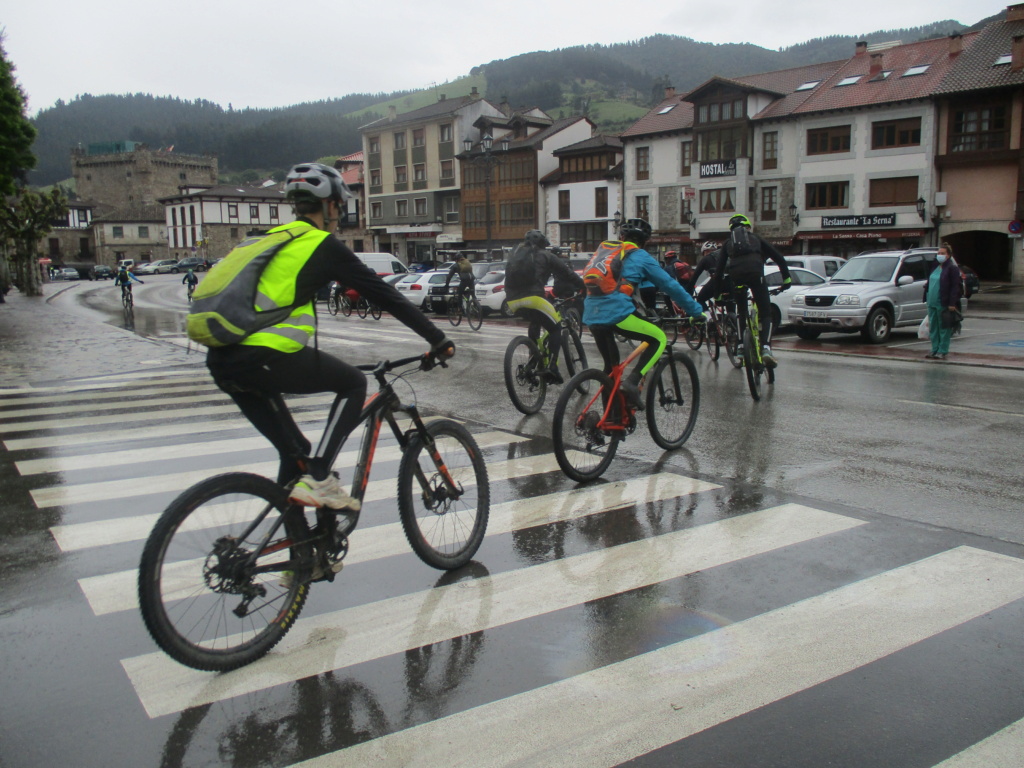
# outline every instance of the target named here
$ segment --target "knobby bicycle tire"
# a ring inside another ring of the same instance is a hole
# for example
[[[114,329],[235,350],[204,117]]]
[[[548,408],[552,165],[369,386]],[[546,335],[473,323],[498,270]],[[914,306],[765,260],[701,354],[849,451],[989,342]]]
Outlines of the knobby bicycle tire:
[[[461,305],[457,296],[450,296],[447,301],[446,306],[448,319],[451,325],[455,327],[461,324],[462,318],[462,312]]]
[[[229,473],[203,480],[177,497],[159,518],[144,547],[139,567],[138,594],[143,621],[156,643],[176,661],[199,670],[226,671],[248,664],[269,652],[292,627],[306,600],[313,559],[308,525],[300,509],[289,506],[286,489],[266,478],[248,473]],[[283,515],[283,521],[256,561],[256,573],[247,561],[257,545]],[[266,508],[270,511],[248,536],[247,530]],[[281,570],[293,570],[293,575],[282,584]]]
[[[600,371],[587,369],[573,377],[561,393],[554,409],[552,434],[555,456],[560,468],[570,478],[578,482],[587,482],[598,478],[607,469],[614,457],[622,434],[621,430],[602,430],[597,426],[603,416],[606,399],[612,387],[612,378]],[[616,394],[619,409],[624,403],[620,394]],[[581,394],[581,390],[586,390],[586,394]]]
[[[656,444],[667,451],[681,447],[691,435],[698,417],[700,402],[700,385],[696,366],[687,355],[673,350],[667,353],[648,377],[646,397],[646,414],[649,431]]]
[[[433,440],[437,455],[436,460],[420,434],[414,434],[402,455],[398,476],[398,506],[403,529],[413,551],[427,564],[439,569],[449,570],[461,567],[470,561],[484,539],[489,515],[489,484],[484,459],[473,437],[465,427],[453,421],[439,420],[427,424],[427,431]],[[461,495],[453,499],[442,477],[442,468],[447,470]]]
[[[506,387],[512,403],[520,412],[529,415],[539,412],[546,398],[547,383],[537,343],[525,336],[514,337],[506,350],[503,368]]]
[[[759,357],[757,353],[757,346],[758,342],[749,328],[744,330],[744,367],[749,390],[752,398],[756,401],[761,400],[761,375],[762,365],[759,361]]]
[[[469,325],[472,330],[476,331],[480,329],[482,325],[483,315],[483,311],[482,307],[474,297],[468,302],[467,309],[467,320]]]

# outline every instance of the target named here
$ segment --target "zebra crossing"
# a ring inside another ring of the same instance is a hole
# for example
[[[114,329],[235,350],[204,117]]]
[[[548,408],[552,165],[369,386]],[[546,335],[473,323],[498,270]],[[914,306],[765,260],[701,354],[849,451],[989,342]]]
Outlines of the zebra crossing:
[[[411,554],[394,510],[398,446],[383,438],[345,568],[333,584],[316,584],[297,624],[269,656],[247,667],[218,676],[186,669],[156,650],[137,618],[136,567],[143,542],[166,503],[197,480],[226,471],[276,472],[275,454],[201,371],[104,377],[41,390],[0,393],[0,439],[5,477],[18,479],[8,503],[51,521],[46,529],[60,558],[68,558],[92,631],[118,649],[103,674],[132,693],[125,723],[146,722],[136,764],[157,764],[141,744],[180,738],[185,723],[189,746],[208,738],[223,764],[248,764],[228,758],[242,722],[298,720],[309,686],[349,704],[324,707],[315,746],[265,743],[273,765],[546,765],[826,765],[821,754],[799,761],[801,731],[828,728],[835,715],[806,703],[863,686],[862,678],[893,676],[888,664],[925,694],[928,678],[996,626],[1015,625],[1018,644],[985,660],[1010,689],[1022,682],[1019,624],[1024,607],[1024,560],[1012,553],[865,515],[766,494],[761,505],[738,504],[729,485],[618,459],[603,482],[578,487],[560,474],[547,439],[467,423],[486,457],[493,501],[487,535],[474,563],[451,575],[428,569]],[[888,725],[910,744],[921,727],[933,740],[912,758],[874,734],[870,716],[844,723],[851,740],[873,744],[877,765],[991,766],[1024,764],[1024,686],[1013,697],[994,697],[990,714],[959,735],[952,722],[940,739],[926,707]],[[748,733],[778,750],[700,763],[701,751]],[[314,435],[326,417],[329,397],[309,396],[291,400],[299,425]],[[758,730],[760,721],[793,713],[793,739]],[[826,764],[860,766],[862,752],[843,741]],[[875,710],[884,685],[859,693],[854,709]],[[356,459],[354,438],[336,463],[344,479]],[[935,708],[955,711],[962,681]],[[485,343],[503,348],[514,331],[503,329]],[[131,745],[134,736],[127,725],[111,737]],[[419,344],[417,337],[394,331],[395,342]],[[63,692],[88,702],[90,691]]]

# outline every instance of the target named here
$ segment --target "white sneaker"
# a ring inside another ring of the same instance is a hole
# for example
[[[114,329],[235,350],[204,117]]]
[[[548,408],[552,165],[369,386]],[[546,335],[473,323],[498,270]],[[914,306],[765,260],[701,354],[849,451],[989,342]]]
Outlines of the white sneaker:
[[[317,508],[324,507],[337,510],[359,511],[361,505],[359,501],[348,494],[341,486],[336,472],[332,472],[323,480],[317,481],[310,475],[303,475],[295,485],[289,497],[291,503]]]
[[[762,351],[762,361],[768,366],[773,368],[777,366],[777,361],[773,355],[769,345],[764,345]]]

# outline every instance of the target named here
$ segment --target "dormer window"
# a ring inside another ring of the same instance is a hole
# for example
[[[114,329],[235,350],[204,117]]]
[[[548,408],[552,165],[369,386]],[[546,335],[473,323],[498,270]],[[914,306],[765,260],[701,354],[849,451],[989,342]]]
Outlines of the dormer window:
[[[852,85],[856,83],[861,79],[861,75],[855,76],[847,77],[838,82],[835,87],[846,86]]]
[[[817,80],[805,82],[796,88],[795,91],[801,91],[813,89],[815,87],[822,81]]]
[[[920,75],[924,73],[928,70],[930,65],[922,65],[918,66],[915,66],[908,69],[904,72],[903,77],[910,76]]]

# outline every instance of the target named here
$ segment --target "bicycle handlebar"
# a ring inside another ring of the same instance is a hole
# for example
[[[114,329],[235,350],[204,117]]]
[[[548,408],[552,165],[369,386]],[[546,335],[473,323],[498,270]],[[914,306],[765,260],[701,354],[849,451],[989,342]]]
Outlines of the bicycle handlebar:
[[[375,375],[384,374],[396,369],[418,362],[421,370],[429,370],[437,366],[446,368],[448,363],[435,352],[431,351],[426,353],[396,360],[385,360],[372,364],[357,365],[356,368],[363,371],[371,372]]]

